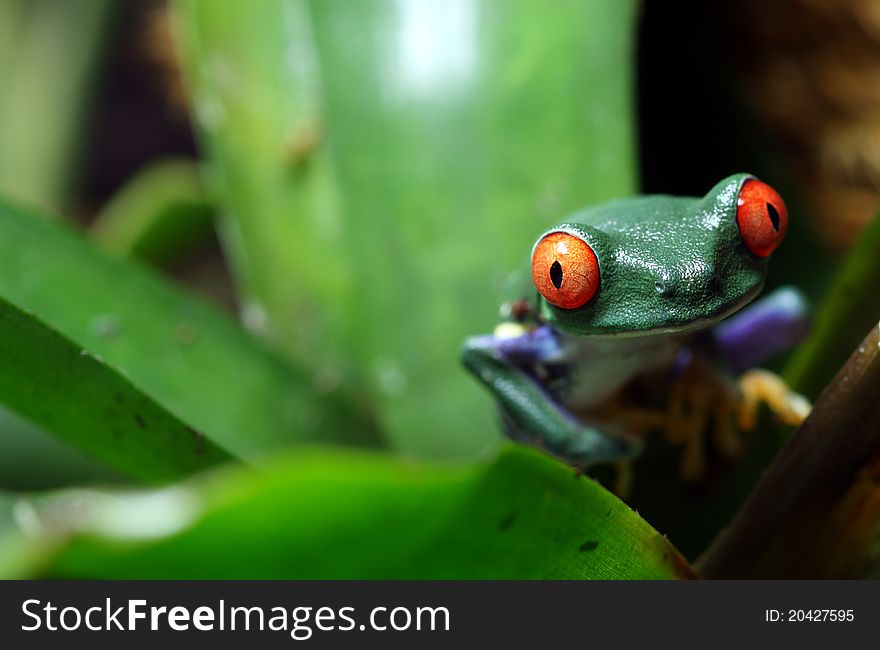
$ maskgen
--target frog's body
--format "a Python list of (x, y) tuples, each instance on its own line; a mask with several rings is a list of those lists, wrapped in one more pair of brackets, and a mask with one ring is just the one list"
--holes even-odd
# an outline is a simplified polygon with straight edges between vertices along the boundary
[(555, 385), (547, 384), (560, 403), (572, 412), (587, 412), (600, 406), (620, 390), (635, 377), (671, 367), (686, 341), (686, 335), (651, 335), (639, 337), (613, 338), (580, 337), (560, 332), (559, 337), (561, 352), (560, 361), (567, 366), (568, 372)]
[[(722, 423), (721, 414), (689, 419), (682, 416), (695, 393), (709, 406), (730, 416), (738, 405), (755, 399), (738, 400), (731, 380), (745, 356), (759, 361), (796, 341), (804, 330), (804, 305), (794, 289), (782, 289), (735, 317), (734, 326), (715, 326), (753, 300), (763, 287), (769, 255), (782, 238), (788, 222), (784, 204), (773, 190), (745, 173), (722, 180), (702, 199), (651, 195), (620, 200), (575, 214), (540, 237), (532, 252), (530, 285), (519, 289), (503, 307), (505, 319), (493, 335), (470, 338), (463, 349), (463, 361), (499, 399), (510, 436), (538, 445), (580, 467), (633, 457), (641, 450), (641, 434), (654, 427), (665, 431), (668, 439), (681, 441), (698, 435), (693, 430), (682, 436), (679, 429), (704, 429), (710, 416)], [(803, 402), (786, 394), (776, 401), (803, 415)], [(764, 400), (767, 382), (758, 382), (755, 390)]]

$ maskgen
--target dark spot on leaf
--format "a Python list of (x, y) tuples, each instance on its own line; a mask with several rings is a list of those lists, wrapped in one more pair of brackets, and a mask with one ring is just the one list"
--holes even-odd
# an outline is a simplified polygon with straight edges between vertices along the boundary
[(124, 398), (122, 394), (120, 393), (115, 393), (113, 397), (114, 401), (118, 404), (120, 404), (124, 402)]
[(185, 425), (186, 431), (194, 437), (195, 441), (194, 451), (196, 455), (203, 455), (206, 451), (206, 439), (204, 433), (195, 429), (189, 425)]
[(507, 514), (505, 518), (499, 523), (498, 527), (499, 531), (504, 531), (510, 528), (516, 519), (516, 513), (512, 511)]
[(594, 550), (599, 546), (599, 542), (592, 540), (588, 540), (580, 545), (579, 550), (583, 552), (589, 552)]
[(135, 414), (134, 417), (136, 424), (142, 429), (146, 429), (146, 423), (143, 417), (139, 414)]
[(195, 438), (200, 440), (204, 438), (204, 433), (199, 431), (188, 425), (186, 425), (186, 431), (195, 437)]
[(175, 332), (175, 338), (178, 344), (184, 347), (190, 346), (196, 343), (198, 336), (198, 331), (193, 324), (186, 322), (182, 322), (177, 325)]

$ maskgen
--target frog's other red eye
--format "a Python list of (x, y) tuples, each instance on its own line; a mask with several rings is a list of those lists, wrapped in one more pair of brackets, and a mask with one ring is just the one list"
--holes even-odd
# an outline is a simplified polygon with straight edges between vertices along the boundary
[(757, 257), (768, 257), (782, 241), (788, 226), (788, 216), (785, 204), (777, 192), (770, 186), (755, 179), (749, 179), (744, 183), (737, 201), (737, 224), (743, 240), (748, 250)]
[(535, 247), (532, 257), (532, 273), (534, 284), (543, 297), (554, 306), (565, 309), (575, 309), (584, 305), (592, 299), (598, 291), (600, 278), (598, 260), (590, 246), (579, 237), (565, 232), (554, 232), (543, 237)]

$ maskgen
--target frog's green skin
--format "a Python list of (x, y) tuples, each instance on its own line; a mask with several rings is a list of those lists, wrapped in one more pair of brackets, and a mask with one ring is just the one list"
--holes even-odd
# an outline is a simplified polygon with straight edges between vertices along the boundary
[(574, 214), (568, 221), (547, 231), (567, 231), (585, 239), (599, 259), (601, 284), (599, 294), (585, 307), (575, 310), (558, 309), (541, 299), (541, 313), (548, 322), (568, 333), (593, 336), (639, 336), (705, 328), (748, 303), (761, 289), (766, 275), (767, 261), (750, 254), (743, 243), (736, 222), (736, 202), (741, 185), (751, 176), (739, 173), (720, 182), (704, 198), (686, 198), (666, 196), (644, 196), (620, 200)]
[[(749, 174), (736, 174), (721, 181), (702, 198), (685, 198), (660, 195), (622, 199), (577, 213), (540, 235), (558, 231), (571, 232), (586, 241), (597, 255), (601, 285), (595, 298), (579, 309), (567, 310), (550, 305), (532, 286), (520, 294), (520, 304), (529, 300), (532, 325), (517, 337), (487, 336), (469, 338), (461, 352), (465, 364), (494, 393), (515, 436), (533, 442), (579, 466), (631, 457), (639, 453), (639, 442), (605, 425), (602, 430), (574, 418), (569, 411), (593, 408), (631, 379), (650, 370), (671, 366), (682, 347), (699, 331), (709, 328), (751, 301), (762, 290), (768, 261), (749, 254), (736, 225), (737, 196)], [(562, 369), (546, 378), (548, 367)]]

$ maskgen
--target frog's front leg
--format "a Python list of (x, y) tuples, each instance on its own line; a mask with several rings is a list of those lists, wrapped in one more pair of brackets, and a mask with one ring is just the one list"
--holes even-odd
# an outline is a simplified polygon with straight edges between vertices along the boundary
[(759, 404), (766, 403), (774, 414), (787, 424), (796, 426), (809, 414), (810, 406), (806, 399), (789, 389), (783, 380), (770, 371), (752, 367), (789, 348), (799, 341), (807, 331), (806, 304), (797, 289), (781, 288), (719, 325), (714, 332), (715, 345), (722, 362), (721, 370), (702, 355), (689, 355), (671, 389), (664, 431), (667, 441), (686, 445), (679, 472), (687, 480), (699, 480), (705, 473), (707, 464), (704, 437), (707, 425), (714, 435), (715, 448), (725, 457), (731, 459), (738, 457), (743, 449), (740, 432), (754, 429)]
[(735, 374), (739, 374), (768, 360), (777, 354), (789, 350), (807, 335), (809, 327), (806, 299), (799, 290), (789, 286), (779, 288), (714, 327), (714, 340), (727, 365)]
[(504, 336), (485, 335), (467, 339), (461, 353), (463, 363), (495, 396), (508, 420), (527, 441), (563, 459), (578, 468), (585, 468), (599, 463), (614, 462), (636, 457), (641, 450), (640, 440), (579, 421), (568, 412), (528, 371), (559, 356), (559, 347), (551, 328), (542, 327), (532, 330), (521, 329), (515, 336), (510, 336), (511, 324), (504, 324), (507, 331)]
[(758, 410), (761, 403), (766, 404), (774, 415), (784, 424), (790, 426), (798, 426), (809, 416), (812, 406), (807, 398), (789, 389), (784, 380), (774, 373), (763, 369), (752, 369), (743, 374), (739, 379), (741, 398), (737, 411), (738, 425), (743, 431), (750, 431), (756, 426)]

